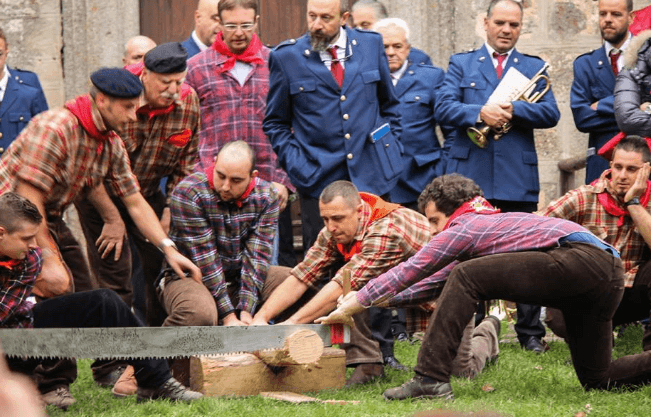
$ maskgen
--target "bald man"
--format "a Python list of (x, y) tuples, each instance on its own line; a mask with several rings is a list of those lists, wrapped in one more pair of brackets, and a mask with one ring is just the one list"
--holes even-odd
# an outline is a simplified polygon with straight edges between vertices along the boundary
[(242, 140), (225, 144), (215, 158), (215, 163), (201, 172), (196, 172), (182, 180), (172, 194), (171, 208), (172, 224), (170, 235), (181, 252), (187, 254), (201, 269), (203, 282), (191, 284), (188, 279), (181, 279), (169, 268), (165, 268), (158, 285), (161, 300), (168, 314), (163, 326), (249, 325), (259, 304), (273, 289), (268, 286), (289, 275), (289, 268), (269, 266), (279, 211), (279, 201), (271, 183), (261, 179), (255, 169), (255, 156), (251, 147)]
[(150, 38), (146, 36), (139, 35), (129, 39), (124, 46), (125, 51), (122, 60), (124, 66), (125, 66), (142, 62), (146, 53), (150, 50), (156, 47), (156, 43)]
[(189, 59), (200, 52), (209, 48), (214, 43), (217, 33), (221, 30), (217, 8), (220, 0), (199, 0), (194, 15), (195, 23), (195, 27), (190, 37), (181, 44), (187, 49)]

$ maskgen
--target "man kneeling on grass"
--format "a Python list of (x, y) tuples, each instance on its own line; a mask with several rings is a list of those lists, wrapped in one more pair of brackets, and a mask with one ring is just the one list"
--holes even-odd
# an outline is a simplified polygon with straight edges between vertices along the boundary
[[(342, 322), (367, 307), (382, 304), (413, 284), (425, 289), (441, 280), (447, 280), (427, 329), (415, 369), (415, 377), (399, 387), (389, 389), (383, 393), (386, 399), (401, 399), (421, 397), (438, 397), (453, 398), (450, 377), (452, 363), (457, 353), (463, 330), (481, 300), (502, 299), (557, 308), (562, 312), (566, 323), (568, 344), (579, 381), (587, 389), (610, 389), (623, 386), (632, 386), (651, 382), (651, 352), (628, 356), (612, 361), (612, 317), (622, 297), (624, 280), (622, 264), (617, 251), (578, 224), (565, 220), (524, 213), (497, 213), (482, 196), (481, 190), (472, 180), (454, 174), (435, 178), (418, 199), (432, 225), (441, 231), (413, 257), (369, 282), (357, 293), (350, 293), (330, 316), (318, 320), (322, 322)], [(451, 269), (447, 266), (458, 261), (458, 265)]]
[[(116, 293), (105, 289), (77, 293), (45, 300), (34, 304), (31, 296), (35, 280), (42, 267), (41, 249), (36, 246), (36, 235), (43, 218), (35, 205), (28, 200), (11, 191), (0, 196), (0, 327), (7, 328), (105, 327), (138, 327), (143, 326)], [(172, 377), (166, 361), (159, 359), (128, 360), (135, 369), (135, 373), (138, 384), (138, 401), (149, 399), (164, 398), (175, 400), (189, 401), (201, 398), (202, 394), (189, 390)], [(9, 367), (18, 372), (34, 369), (38, 360), (32, 359), (9, 358)]]

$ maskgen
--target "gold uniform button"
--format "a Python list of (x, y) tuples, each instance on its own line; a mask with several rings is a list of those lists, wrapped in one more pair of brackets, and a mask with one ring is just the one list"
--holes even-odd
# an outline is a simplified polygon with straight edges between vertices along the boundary
[(388, 142), (386, 145), (385, 143), (385, 147), (388, 148), (389, 146)]
[(415, 100), (418, 101), (420, 100), (420, 96), (415, 96)]
[(0, 154), (4, 152), (4, 148), (0, 147)]
[(353, 154), (351, 153), (350, 152), (347, 156), (348, 159), (351, 160), (353, 159)]
[(475, 83), (473, 82), (471, 83), (470, 84), (471, 87), (475, 87)]
[(343, 116), (343, 120), (347, 120), (349, 119), (349, 115), (348, 114), (344, 114)]
[(340, 101), (344, 102), (345, 100), (346, 102), (346, 97), (347, 96), (344, 95), (340, 96)]
[(19, 121), (23, 121), (25, 119), (23, 118), (25, 117), (21, 116), (19, 117)]
[(0, 134), (0, 140), (3, 136), (3, 134), (1, 131)]
[(300, 86), (302, 87), (299, 87), (299, 91), (304, 91), (304, 87)]
[(346, 140), (350, 139), (351, 136), (350, 133), (346, 133), (344, 136)]

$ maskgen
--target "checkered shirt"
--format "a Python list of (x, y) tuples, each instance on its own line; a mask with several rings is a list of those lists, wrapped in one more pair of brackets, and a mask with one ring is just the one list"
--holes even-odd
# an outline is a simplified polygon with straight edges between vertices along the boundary
[[(36, 115), (0, 158), (0, 194), (15, 189), (20, 179), (44, 192), (44, 204), (48, 215), (60, 216), (65, 209), (80, 193), (85, 188), (93, 188), (106, 181), (107, 189), (114, 195), (121, 197), (130, 195), (139, 191), (138, 183), (129, 166), (128, 156), (121, 139), (115, 133), (106, 141), (95, 139), (88, 135), (71, 112), (64, 108), (58, 108)], [(92, 118), (99, 131), (107, 131), (97, 107), (92, 99)]]
[(38, 247), (37, 249), (30, 251), (22, 262), (11, 270), (4, 268), (0, 268), (0, 328), (29, 328), (33, 327), (33, 319), (31, 313), (34, 304), (26, 299), (32, 294), (32, 292), (36, 278), (40, 272), (42, 265), (41, 251)]
[[(256, 184), (251, 193), (242, 202), (242, 208), (231, 202), (224, 202), (211, 187), (205, 173), (196, 172), (181, 181), (173, 192), (170, 206), (172, 221), (170, 236), (181, 252), (187, 256), (201, 269), (203, 282), (216, 300), (219, 317), (224, 317), (236, 310), (254, 313), (258, 303), (267, 273), (271, 256), (279, 212), (279, 202), (270, 183), (259, 178), (255, 178)], [(226, 271), (241, 271), (240, 276), (239, 304), (236, 309), (232, 304), (227, 292)]]
[[(619, 218), (608, 213), (598, 201), (598, 194), (604, 191), (610, 192), (607, 187), (608, 179), (602, 177), (592, 185), (584, 185), (571, 191), (552, 203), (544, 210), (540, 214), (551, 217), (561, 218), (573, 221), (588, 229), (596, 236), (615, 247), (619, 251), (625, 272), (625, 286), (629, 288), (633, 286), (636, 275), (641, 264), (649, 260), (646, 243), (630, 216), (626, 216), (622, 226), (618, 228), (617, 223)], [(651, 204), (646, 208), (651, 214)], [(617, 202), (617, 197), (613, 195)]]
[(217, 73), (217, 69), (226, 62), (227, 57), (210, 48), (189, 60), (188, 64), (187, 83), (197, 91), (201, 105), (201, 129), (199, 135), (199, 153), (200, 163), (196, 165), (198, 170), (210, 167), (221, 146), (230, 141), (237, 140), (244, 140), (254, 149), (256, 157), (256, 167), (261, 178), (267, 181), (280, 183), (295, 191), (285, 171), (278, 166), (277, 156), (273, 151), (268, 137), (263, 133), (262, 124), (266, 111), (266, 102), (269, 89), (269, 71), (268, 67), (269, 49), (264, 46), (258, 54), (265, 61), (264, 65), (252, 64), (253, 68), (242, 87), (230, 72)]
[[(198, 139), (200, 116), (199, 100), (196, 92), (190, 89), (190, 93), (178, 101), (174, 109), (170, 113), (156, 116), (149, 118), (149, 114), (137, 113), (137, 121), (128, 123), (127, 128), (121, 136), (127, 149), (133, 173), (137, 177), (143, 196), (149, 197), (156, 193), (162, 178), (168, 177), (166, 189), (169, 196), (176, 185), (184, 178), (193, 172), (197, 157)], [(174, 139), (182, 136), (189, 133), (186, 143), (178, 143)]]

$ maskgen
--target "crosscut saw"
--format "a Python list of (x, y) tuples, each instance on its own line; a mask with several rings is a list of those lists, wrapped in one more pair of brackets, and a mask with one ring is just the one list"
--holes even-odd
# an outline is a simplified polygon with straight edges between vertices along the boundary
[(195, 356), (203, 356), (239, 352), (250, 352), (269, 349), (282, 348), (286, 338), (301, 329), (312, 330), (321, 338), (325, 346), (350, 342), (350, 328), (342, 325), (329, 325), (305, 324), (301, 325), (237, 326), (140, 327), (90, 328), (5, 329), (0, 329), (0, 343), (5, 354), (12, 357), (46, 358), (105, 359), (180, 358)]

